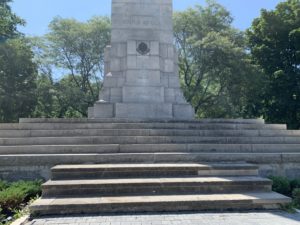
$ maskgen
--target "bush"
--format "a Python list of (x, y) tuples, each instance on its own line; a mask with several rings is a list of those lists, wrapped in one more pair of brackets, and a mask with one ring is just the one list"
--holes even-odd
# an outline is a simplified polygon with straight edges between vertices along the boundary
[(25, 198), (25, 197), (24, 193), (20, 190), (16, 188), (9, 188), (2, 192), (0, 192), (0, 204), (4, 211), (9, 211), (7, 210), (13, 209), (17, 207), (22, 203), (24, 202)]
[(22, 203), (24, 203), (30, 199), (31, 198), (36, 196), (37, 195), (41, 194), (41, 182), (39, 181), (29, 181), (31, 182), (19, 181), (21, 182), (17, 182), (13, 183), (7, 188), (0, 192), (0, 205), (4, 212), (8, 212), (19, 207)]
[(0, 208), (0, 225), (2, 220), (3, 221), (5, 218), (6, 217), (2, 214), (2, 210), (3, 211), (1, 207)]
[(19, 181), (21, 182), (16, 182), (11, 184), (10, 188), (15, 188), (19, 190), (24, 193), (25, 197), (25, 200), (29, 200), (31, 198), (41, 194), (41, 187), (42, 181)]
[[(0, 191), (1, 191), (7, 188), (8, 187), (8, 183), (4, 181), (0, 180)], [(0, 210), (0, 212), (1, 212), (1, 211)]]
[(300, 207), (300, 188), (297, 188), (293, 190), (293, 195), (292, 193), (293, 199), (293, 203), (294, 203), (296, 207)]
[(295, 179), (291, 181), (290, 186), (291, 184), (291, 188), (292, 190), (295, 189), (300, 188), (300, 179)]
[(276, 192), (280, 193), (284, 195), (290, 196), (292, 195), (291, 191), (292, 193), (290, 182), (287, 178), (281, 177), (275, 177), (273, 176), (269, 178), (273, 181), (273, 185), (272, 190)]

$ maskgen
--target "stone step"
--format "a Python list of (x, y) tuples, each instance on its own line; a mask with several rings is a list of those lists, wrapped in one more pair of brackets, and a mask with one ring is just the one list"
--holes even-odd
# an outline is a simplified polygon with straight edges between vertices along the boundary
[(79, 145), (29, 145), (7, 146), (0, 146), (0, 155), (45, 154), (107, 154), (130, 153), (200, 153), (223, 153), (227, 154), (238, 153), (240, 154), (245, 153), (251, 153), (255, 154), (260, 153), (300, 153), (300, 144), (200, 144), (194, 143), (196, 144), (120, 144), (113, 144)]
[(286, 130), (287, 126), (284, 124), (244, 124), (222, 123), (160, 123), (154, 122), (152, 123), (31, 123), (9, 124), (0, 124), (0, 130), (10, 130), (14, 129), (19, 130), (63, 130), (86, 129), (191, 129), (214, 130), (261, 130)]
[(108, 123), (106, 122), (113, 123), (149, 123), (153, 122), (170, 123), (182, 122), (187, 123), (224, 123), (245, 124), (263, 124), (266, 122), (262, 119), (222, 119), (224, 118), (216, 119), (208, 119), (188, 120), (184, 120), (174, 119), (170, 120), (166, 119), (137, 119), (113, 118), (109, 118), (107, 119), (103, 118), (99, 119), (77, 118), (20, 118), (19, 121), (21, 123)]
[(29, 170), (36, 167), (48, 168), (56, 165), (73, 164), (105, 164), (109, 163), (113, 164), (126, 163), (193, 163), (236, 162), (245, 162), (257, 164), (277, 164), (281, 165), (285, 163), (287, 164), (298, 163), (300, 160), (300, 153), (257, 153), (253, 154), (245, 153), (171, 153), (124, 153), (102, 154), (34, 154), (12, 155), (0, 155), (0, 159), (1, 165), (6, 172), (5, 168), (13, 168), (17, 166), (23, 170), (26, 169), (23, 167), (29, 166)]
[(216, 137), (259, 137), (257, 136), (266, 137), (287, 137), (291, 136), (300, 137), (300, 130), (209, 130), (181, 129), (85, 129), (63, 130), (20, 130), (17, 129), (13, 130), (0, 130), (0, 138), (23, 137), (72, 137), (81, 136), (79, 137), (88, 136), (193, 136)]
[(114, 179), (100, 179), (78, 180), (65, 180), (55, 181), (51, 180), (42, 185), (43, 198), (52, 197), (59, 197), (64, 196), (73, 197), (85, 195), (94, 196), (104, 196), (149, 195), (180, 194), (191, 194), (228, 193), (241, 192), (264, 191), (271, 191), (272, 182), (269, 180), (255, 176), (229, 177), (200, 177), (194, 176), (192, 177), (152, 178), (144, 177), (146, 178)]
[(131, 196), (97, 197), (58, 198), (40, 199), (30, 206), (30, 210), (33, 215), (57, 215), (80, 214), (122, 213), (160, 212), (200, 211), (219, 211), (230, 210), (279, 209), (283, 205), (290, 203), (291, 199), (273, 192), (250, 192), (251, 193), (217, 194), (180, 195), (167, 195), (145, 196)]
[(125, 178), (148, 177), (167, 177), (190, 176), (198, 176), (196, 175), (205, 176), (258, 176), (258, 167), (254, 165), (242, 163), (243, 164), (213, 164), (209, 165), (205, 164), (113, 164), (69, 165), (62, 165), (56, 166), (51, 169), (51, 180), (65, 180), (70, 179), (74, 180), (83, 179), (119, 178), (121, 177)]
[(183, 153), (187, 152), (192, 153), (255, 153), (253, 154), (262, 153), (300, 153), (300, 144), (215, 144), (203, 143), (199, 144), (196, 143), (192, 144), (143, 144), (123, 145), (119, 145), (119, 153), (151, 153), (176, 152)]
[(60, 145), (93, 144), (174, 144), (194, 144), (192, 143), (207, 144), (300, 144), (300, 137), (210, 137), (188, 136), (93, 136), (91, 137), (35, 137), (13, 138), (0, 138), (0, 146), (30, 145)]

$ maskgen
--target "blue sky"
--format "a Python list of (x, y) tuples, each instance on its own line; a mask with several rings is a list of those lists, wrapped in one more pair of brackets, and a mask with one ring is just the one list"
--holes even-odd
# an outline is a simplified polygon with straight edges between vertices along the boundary
[[(64, 18), (73, 18), (84, 21), (96, 15), (110, 15), (111, 9), (110, 5), (112, 0), (36, 0), (14, 0), (12, 7), (14, 11), (21, 17), (27, 21), (26, 27), (19, 29), (27, 35), (42, 35), (46, 33), (49, 22), (56, 16), (60, 16)], [(247, 28), (251, 25), (253, 19), (259, 16), (261, 8), (270, 9), (274, 9), (277, 4), (284, 0), (218, 0), (218, 2), (227, 8), (232, 14), (235, 19), (234, 26), (243, 30)], [(181, 11), (196, 4), (204, 4), (206, 0), (174, 0), (174, 7), (176, 11)]]

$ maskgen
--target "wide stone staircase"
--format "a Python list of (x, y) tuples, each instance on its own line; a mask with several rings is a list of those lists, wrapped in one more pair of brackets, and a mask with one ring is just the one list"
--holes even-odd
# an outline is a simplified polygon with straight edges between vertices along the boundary
[(142, 212), (183, 211), (208, 210), (276, 209), (290, 201), (287, 197), (271, 192), (271, 181), (257, 176), (257, 167), (249, 164), (217, 164), (213, 165), (191, 164), (103, 164), (101, 165), (65, 165), (52, 168), (52, 179), (43, 185), (43, 197), (31, 206), (31, 210), (34, 215), (73, 214), (117, 213)]
[(0, 124), (0, 178), (13, 179), (52, 178), (43, 185), (43, 197), (31, 206), (32, 213), (41, 215), (60, 214), (169, 211), (264, 209), (273, 209), (289, 202), (290, 199), (271, 191), (271, 180), (259, 177), (272, 174), (293, 177), (300, 175), (300, 131), (287, 130), (285, 125), (277, 125), (265, 124), (263, 120), (211, 120), (189, 121), (147, 121), (71, 119), (22, 119), (19, 124)]

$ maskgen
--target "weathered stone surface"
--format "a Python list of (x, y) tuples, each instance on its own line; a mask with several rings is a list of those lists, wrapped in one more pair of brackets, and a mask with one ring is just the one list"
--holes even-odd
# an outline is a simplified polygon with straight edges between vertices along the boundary
[(164, 177), (193, 176), (199, 176), (197, 175), (206, 176), (258, 176), (258, 167), (254, 165), (242, 163), (240, 164), (212, 164), (208, 165), (202, 164), (195, 164), (191, 163), (187, 164), (148, 164), (109, 164), (87, 165), (61, 165), (51, 168), (52, 180), (59, 180), (72, 179), (77, 180), (81, 179), (120, 178), (120, 177), (127, 178), (133, 178), (131, 177), (139, 178), (147, 176), (150, 177)]
[(114, 117), (114, 105), (110, 103), (96, 103), (94, 106), (93, 111), (93, 115), (98, 118), (100, 117), (105, 118), (110, 118)]
[(154, 87), (159, 87), (160, 85), (161, 80), (160, 75), (160, 71), (158, 70), (128, 70), (126, 73), (126, 83), (129, 87), (130, 89), (130, 86), (137, 86), (141, 87), (141, 88), (145, 86), (146, 87), (150, 85)]
[(254, 176), (232, 176), (226, 177), (202, 176), (189, 176), (183, 175), (176, 177), (168, 177), (164, 176), (163, 178), (151, 177), (148, 173), (142, 178), (132, 177), (127, 178), (122, 175), (118, 178), (108, 178), (110, 179), (96, 178), (72, 179), (66, 175), (66, 180), (51, 180), (43, 184), (43, 197), (57, 197), (61, 196), (68, 197), (73, 197), (84, 196), (87, 192), (91, 195), (98, 196), (131, 196), (133, 193), (140, 196), (157, 194), (157, 195), (177, 193), (177, 195), (189, 193), (207, 194), (216, 193), (233, 193), (242, 191), (245, 192), (271, 192), (271, 180)]
[(121, 118), (130, 118), (134, 119), (137, 115), (141, 115), (139, 116), (151, 119), (159, 118), (166, 119), (171, 119), (173, 118), (172, 109), (172, 104), (162, 103), (142, 103), (142, 101), (139, 102), (141, 103), (117, 103), (116, 106), (116, 117)]
[(194, 111), (192, 107), (190, 105), (186, 104), (174, 104), (173, 107), (173, 113), (174, 117), (178, 119), (182, 119), (191, 117), (194, 113)]
[(43, 193), (42, 198), (36, 201), (30, 208), (32, 213), (36, 215), (67, 214), (92, 213), (151, 212), (160, 212), (169, 211), (178, 212), (183, 211), (243, 209), (276, 209), (290, 202), (290, 198), (272, 192), (271, 187), (272, 182), (268, 179), (257, 177), (257, 166), (244, 163), (228, 164), (224, 163), (218, 164), (185, 164), (181, 163), (135, 164), (123, 164), (62, 165), (52, 168), (52, 179), (42, 186)]
[[(112, 0), (112, 27), (111, 46), (106, 47), (105, 56), (105, 75), (104, 84), (100, 94), (99, 99), (114, 105), (114, 113), (112, 117), (119, 118), (154, 119), (164, 119), (162, 118), (189, 120), (194, 118), (194, 112), (183, 96), (179, 83), (178, 64), (177, 66), (178, 58), (173, 42), (172, 5), (172, 1), (158, 0), (153, 1), (145, 0)], [(89, 109), (89, 118), (104, 118), (108, 115), (111, 119), (111, 114), (107, 113), (107, 109), (98, 109), (102, 106), (107, 108), (107, 106), (96, 104), (95, 110)], [(136, 110), (133, 110), (132, 106), (137, 106)], [(158, 105), (162, 109), (157, 109)], [(149, 114), (146, 110), (150, 110)]]
[[(287, 176), (291, 178), (299, 178), (300, 170), (300, 161), (299, 144), (300, 131), (286, 130), (286, 125), (276, 125), (264, 124), (263, 120), (256, 120), (208, 119), (196, 121), (187, 121), (164, 119), (160, 120), (154, 119), (145, 121), (137, 119), (119, 118), (100, 118), (95, 120), (85, 119), (21, 119), (19, 124), (0, 124), (0, 178), (9, 180), (42, 178), (47, 180), (50, 175), (49, 171), (52, 166), (63, 164), (82, 164), (91, 163), (95, 164), (116, 163), (180, 163), (227, 162), (234, 163), (244, 161), (258, 165), (260, 175), (266, 176), (273, 175)], [(171, 105), (166, 111), (171, 115)], [(132, 110), (137, 109), (133, 105)]]
[[(178, 163), (187, 162), (234, 162), (245, 161), (258, 164), (260, 168), (260, 174), (267, 176), (272, 174), (288, 176), (292, 178), (299, 176), (300, 166), (299, 141), (300, 131), (286, 130), (286, 125), (276, 125), (264, 124), (263, 120), (253, 120), (209, 119), (194, 121), (171, 120), (167, 118), (160, 120), (155, 119), (146, 121), (139, 120), (135, 118), (130, 119), (126, 118), (100, 118), (98, 119), (21, 119), (19, 124), (0, 124), (0, 148), (1, 176), (6, 179), (29, 178), (49, 178), (45, 172), (52, 166), (59, 164), (81, 163), (129, 163), (133, 162), (142, 163), (174, 162)], [(172, 115), (172, 109), (171, 105), (166, 110), (166, 117)], [(162, 109), (159, 105), (155, 104), (144, 107)], [(137, 106), (132, 106), (128, 113), (135, 110)], [(108, 103), (108, 113), (112, 113), (112, 109)], [(152, 110), (154, 116), (157, 111)], [(150, 111), (138, 113), (149, 113)], [(46, 167), (41, 170), (41, 166)]]

